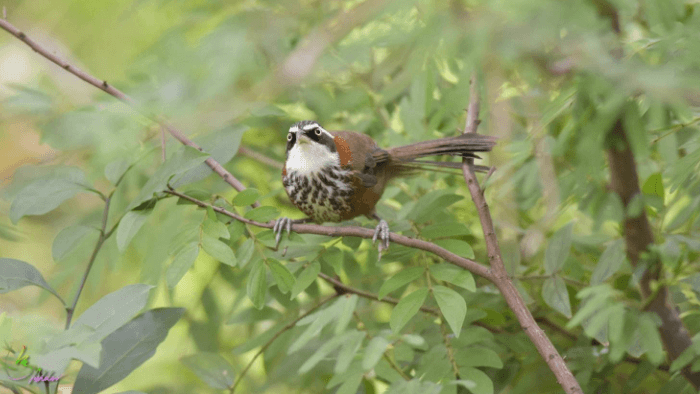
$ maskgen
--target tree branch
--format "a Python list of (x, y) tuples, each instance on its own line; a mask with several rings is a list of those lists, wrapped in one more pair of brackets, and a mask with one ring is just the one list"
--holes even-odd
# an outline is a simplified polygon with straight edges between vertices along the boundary
[[(543, 330), (539, 327), (507, 273), (502, 258), (489, 207), (485, 199), (475, 174), (473, 160), (464, 158), (463, 163), (463, 170), (464, 178), (478, 212), (487, 249), (489, 261), (493, 275), (492, 282), (498, 287), (510, 308), (516, 316), (522, 327), (554, 374), (565, 392), (569, 394), (582, 394), (583, 392), (578, 383), (561, 356)], [(479, 97), (476, 87), (476, 77), (474, 73), (471, 78), (470, 96), (464, 133), (476, 133), (478, 125)]]
[[(163, 127), (175, 138), (183, 144), (197, 149), (201, 151), (204, 150), (188, 138), (180, 131), (159, 117), (150, 115), (142, 112), (137, 102), (129, 96), (113, 86), (108, 84), (106, 80), (101, 80), (71, 64), (55, 55), (32, 39), (28, 37), (21, 31), (4, 19), (0, 19), (0, 27), (20, 40), (41, 55), (82, 80), (128, 104), (144, 116), (159, 124)], [(210, 168), (234, 188), (238, 191), (244, 190), (245, 186), (219, 163), (211, 157), (204, 161)], [(252, 205), (256, 208), (260, 204), (256, 202)]]
[[(492, 274), (489, 269), (473, 260), (462, 257), (451, 252), (435, 244), (425, 241), (408, 237), (394, 233), (390, 233), (390, 240), (395, 243), (409, 247), (424, 250), (432, 253), (440, 257), (449, 262), (487, 279), (492, 280)], [(330, 237), (351, 236), (368, 239), (372, 238), (374, 234), (374, 230), (366, 228), (351, 226), (335, 227), (312, 224), (292, 224), (291, 228), (294, 232), (302, 234), (313, 234), (329, 236)], [(274, 222), (267, 223), (263, 223), (244, 218), (223, 208), (209, 204), (173, 190), (166, 190), (165, 193), (177, 196), (181, 198), (189, 201), (201, 207), (210, 207), (217, 212), (242, 222), (259, 227), (264, 228), (272, 229)]]

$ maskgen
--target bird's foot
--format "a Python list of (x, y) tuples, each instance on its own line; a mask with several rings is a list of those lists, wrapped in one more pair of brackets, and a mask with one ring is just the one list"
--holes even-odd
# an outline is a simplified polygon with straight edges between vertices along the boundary
[(380, 260), (381, 258), (382, 251), (388, 249), (390, 240), (389, 235), (390, 233), (388, 223), (383, 219), (379, 221), (379, 222), (375, 229), (375, 232), (373, 236), (373, 245), (379, 239), (378, 251)]
[(310, 220), (309, 218), (299, 219), (292, 220), (287, 217), (281, 217), (275, 221), (273, 228), (273, 232), (275, 236), (275, 249), (277, 249), (281, 240), (282, 232), (286, 229), (287, 235), (289, 238), (291, 231), (291, 224), (301, 224), (306, 223)]

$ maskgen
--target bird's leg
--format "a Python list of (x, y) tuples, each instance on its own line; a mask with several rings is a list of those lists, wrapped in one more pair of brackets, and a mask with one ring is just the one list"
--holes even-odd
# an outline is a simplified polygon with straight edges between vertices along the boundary
[(273, 228), (273, 232), (275, 236), (276, 245), (275, 243), (275, 249), (277, 249), (281, 240), (282, 232), (286, 229), (287, 234), (289, 238), (291, 230), (291, 224), (301, 224), (309, 222), (313, 220), (310, 218), (296, 219), (292, 220), (287, 217), (281, 217), (275, 221)]
[(366, 215), (369, 217), (378, 220), (379, 222), (375, 229), (375, 232), (373, 238), (373, 245), (379, 239), (378, 251), (380, 260), (381, 258), (382, 251), (388, 249), (390, 241), (389, 236), (390, 233), (388, 223), (384, 220), (379, 217), (375, 212), (370, 215)]

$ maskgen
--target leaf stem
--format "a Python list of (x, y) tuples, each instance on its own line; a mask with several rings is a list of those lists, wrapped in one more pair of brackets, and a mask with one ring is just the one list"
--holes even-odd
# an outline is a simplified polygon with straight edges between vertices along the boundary
[(338, 296), (339, 295), (335, 294), (328, 297), (320, 302), (288, 324), (265, 343), (257, 353), (253, 357), (243, 370), (229, 390), (230, 394), (234, 394), (237, 387), (252, 365), (259, 356), (282, 334), (295, 326), (299, 321), (312, 313), (325, 304)]
[(70, 308), (66, 308), (67, 313), (65, 327), (66, 330), (70, 328), (70, 324), (74, 314), (76, 306), (94, 262), (98, 253), (106, 239), (111, 235), (116, 227), (116, 225), (107, 233), (105, 233), (112, 194), (105, 198), (105, 206), (103, 210), (102, 223), (99, 237), (94, 248), (74, 299)]

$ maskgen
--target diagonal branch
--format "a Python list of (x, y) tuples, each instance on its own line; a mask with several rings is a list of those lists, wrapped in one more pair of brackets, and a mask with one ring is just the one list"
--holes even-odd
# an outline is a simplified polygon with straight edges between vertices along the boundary
[[(108, 84), (106, 80), (101, 80), (62, 59), (55, 55), (4, 19), (0, 19), (0, 27), (23, 42), (35, 51), (49, 60), (82, 80), (128, 104), (146, 117), (159, 124), (164, 128), (175, 138), (183, 144), (197, 149), (202, 151), (202, 148), (197, 145), (176, 128), (158, 116), (150, 115), (142, 112), (137, 102), (133, 99), (112, 85)], [(208, 158), (205, 162), (209, 167), (236, 190), (241, 191), (245, 189), (245, 186), (219, 163), (212, 158)], [(260, 204), (256, 202), (252, 205), (256, 208)]]
[[(537, 324), (518, 291), (509, 277), (505, 268), (489, 208), (475, 174), (473, 160), (463, 159), (463, 168), (464, 178), (478, 212), (481, 223), (487, 250), (489, 262), (493, 273), (492, 282), (498, 287), (510, 308), (514, 313), (524, 330), (556, 377), (558, 382), (567, 394), (582, 394), (583, 392), (578, 383), (561, 356), (545, 333)], [(476, 133), (478, 125), (479, 97), (476, 87), (476, 76), (472, 75), (470, 83), (470, 100), (467, 111), (467, 118), (464, 133)]]

